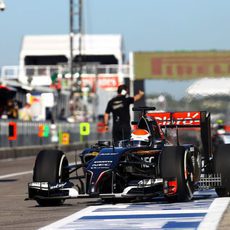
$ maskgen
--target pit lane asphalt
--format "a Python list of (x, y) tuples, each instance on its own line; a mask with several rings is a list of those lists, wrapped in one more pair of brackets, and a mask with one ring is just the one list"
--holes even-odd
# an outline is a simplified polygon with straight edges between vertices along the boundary
[[(27, 183), (32, 181), (32, 170), (34, 165), (35, 157), (28, 157), (26, 158), (20, 158), (8, 160), (1, 160), (0, 163), (0, 229), (29, 230), (37, 229), (41, 227), (45, 226), (58, 220), (74, 213), (90, 205), (98, 204), (97, 199), (76, 199), (68, 200), (63, 206), (55, 207), (41, 207), (37, 206), (36, 201), (24, 201), (27, 196)], [(25, 172), (25, 174), (16, 174), (20, 172)], [(72, 153), (69, 158), (73, 158)]]
[[(86, 207), (101, 204), (100, 199), (77, 199), (67, 200), (63, 206), (55, 207), (38, 207), (35, 201), (24, 201), (27, 196), (27, 183), (32, 180), (32, 171), (35, 159), (35, 157), (28, 157), (26, 158), (20, 158), (0, 161), (0, 229), (15, 230), (30, 230), (37, 229), (41, 227), (45, 226), (70, 215)], [(226, 230), (230, 228), (230, 207), (228, 207), (219, 225), (218, 229), (222, 230)], [(74, 153), (70, 153), (66, 155), (71, 162), (74, 158)]]

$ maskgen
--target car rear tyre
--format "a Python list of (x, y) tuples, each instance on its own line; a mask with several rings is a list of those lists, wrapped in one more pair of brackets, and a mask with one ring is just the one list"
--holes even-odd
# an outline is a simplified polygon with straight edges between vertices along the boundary
[[(69, 176), (69, 172), (67, 171), (69, 170), (64, 167), (68, 166), (68, 161), (65, 155), (62, 151), (56, 150), (44, 150), (40, 152), (39, 152), (36, 159), (34, 168), (33, 181), (36, 182), (48, 182), (52, 184), (55, 184), (67, 181)], [(37, 203), (41, 206), (57, 206), (63, 204), (65, 200), (63, 199), (36, 199)]]
[(215, 188), (216, 192), (219, 197), (229, 197), (230, 195), (230, 176), (229, 178), (230, 171), (229, 166), (230, 168), (230, 144), (220, 144), (222, 145), (218, 145), (217, 150), (214, 154), (213, 156), (214, 168), (214, 172), (219, 175), (221, 175), (222, 187), (219, 187)]
[(193, 198), (194, 186), (194, 176), (195, 172), (194, 165), (192, 158), (192, 155), (190, 151), (185, 149), (183, 146), (169, 146), (164, 148), (161, 155), (160, 160), (160, 165), (161, 175), (164, 181), (170, 180), (170, 178), (175, 178), (177, 182), (177, 188), (175, 194), (165, 194), (166, 199), (170, 202), (179, 202), (188, 201), (192, 199)]

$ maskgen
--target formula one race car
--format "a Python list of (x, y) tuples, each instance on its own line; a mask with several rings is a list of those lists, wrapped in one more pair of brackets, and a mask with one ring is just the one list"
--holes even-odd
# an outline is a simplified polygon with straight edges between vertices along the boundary
[[(116, 198), (129, 198), (131, 199), (161, 196), (165, 197), (169, 202), (188, 201), (192, 199), (194, 190), (215, 188), (218, 196), (228, 196), (230, 192), (229, 168), (230, 162), (230, 145), (220, 145), (214, 157), (212, 151), (210, 125), (210, 114), (204, 111), (180, 112), (154, 112), (155, 107), (141, 107), (132, 109), (138, 112), (140, 116), (137, 122), (132, 122), (135, 127), (132, 133), (130, 139), (112, 143), (109, 141), (101, 141), (89, 148), (84, 149), (80, 155), (81, 163), (73, 165), (68, 163), (66, 155), (61, 150), (44, 150), (38, 153), (35, 163), (33, 175), (33, 182), (28, 184), (29, 199), (35, 200), (42, 206), (55, 205), (59, 205), (63, 203), (65, 199), (83, 197), (99, 197), (106, 201), (116, 200)], [(192, 143), (180, 144), (180, 130), (183, 130), (183, 135), (193, 129), (199, 129), (199, 134), (201, 141), (201, 146), (194, 146)], [(175, 130), (175, 134), (168, 135), (173, 130)]]

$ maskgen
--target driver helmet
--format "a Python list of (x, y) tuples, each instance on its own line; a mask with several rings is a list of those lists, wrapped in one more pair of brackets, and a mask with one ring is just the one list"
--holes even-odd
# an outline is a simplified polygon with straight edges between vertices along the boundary
[(131, 134), (131, 142), (139, 145), (145, 145), (149, 144), (150, 139), (148, 138), (150, 138), (150, 134), (147, 130), (143, 129), (138, 129), (134, 130)]

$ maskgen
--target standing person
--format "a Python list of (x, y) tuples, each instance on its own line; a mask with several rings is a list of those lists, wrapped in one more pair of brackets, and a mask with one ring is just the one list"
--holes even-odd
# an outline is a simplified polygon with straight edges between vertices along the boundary
[(17, 119), (18, 117), (18, 106), (16, 102), (17, 101), (15, 101), (11, 99), (10, 98), (7, 102), (6, 110), (7, 118), (10, 119)]
[(65, 108), (62, 108), (58, 117), (58, 120), (65, 121), (66, 121), (65, 112)]
[(32, 120), (32, 116), (31, 105), (32, 104), (26, 103), (23, 108), (22, 107), (19, 111), (19, 119), (23, 120), (24, 121), (30, 121)]
[(108, 128), (109, 114), (112, 113), (113, 117), (113, 127), (112, 131), (113, 139), (115, 143), (120, 140), (125, 139), (129, 139), (130, 137), (131, 132), (130, 117), (130, 110), (129, 106), (143, 97), (144, 93), (143, 91), (139, 90), (139, 93), (132, 97), (128, 96), (128, 87), (125, 85), (120, 85), (118, 88), (117, 92), (118, 94), (108, 102), (104, 115), (104, 122), (107, 130)]

